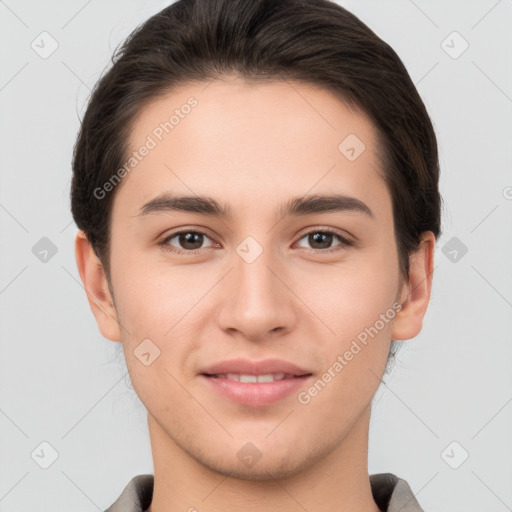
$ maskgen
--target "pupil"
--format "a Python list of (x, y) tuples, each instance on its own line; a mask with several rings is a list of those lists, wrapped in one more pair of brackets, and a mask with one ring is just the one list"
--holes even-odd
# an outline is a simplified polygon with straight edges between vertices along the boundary
[[(192, 247), (188, 247), (186, 248), (193, 249), (197, 249), (201, 247), (202, 243), (203, 242), (199, 239), (202, 235), (198, 233), (187, 233), (180, 235), (180, 242), (183, 246), (183, 243), (187, 244), (188, 243), (192, 243), (194, 246)], [(196, 239), (195, 244), (195, 246), (194, 244), (194, 239)]]
[[(310, 235), (312, 238), (314, 243), (320, 242), (321, 247), (319, 248), (324, 248), (329, 247), (329, 242), (330, 242), (333, 235), (328, 233), (316, 233), (312, 235)], [(324, 238), (324, 242), (322, 245), (321, 241), (321, 238)]]

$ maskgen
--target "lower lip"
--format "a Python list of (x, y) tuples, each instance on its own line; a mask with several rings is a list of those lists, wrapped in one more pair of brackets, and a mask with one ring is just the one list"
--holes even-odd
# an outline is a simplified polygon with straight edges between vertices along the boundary
[(259, 383), (245, 383), (232, 380), (225, 378), (209, 377), (203, 374), (201, 377), (206, 380), (214, 389), (233, 401), (240, 404), (255, 407), (260, 407), (270, 405), (282, 399), (294, 391), (296, 392), (304, 387), (305, 383), (312, 375), (308, 375), (271, 382)]

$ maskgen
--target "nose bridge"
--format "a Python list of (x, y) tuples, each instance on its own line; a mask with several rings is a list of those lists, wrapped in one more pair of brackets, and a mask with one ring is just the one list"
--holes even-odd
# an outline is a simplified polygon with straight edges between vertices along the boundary
[(261, 337), (278, 328), (289, 329), (294, 318), (290, 295), (282, 281), (286, 282), (286, 276), (275, 277), (281, 273), (282, 265), (273, 249), (260, 243), (253, 237), (247, 237), (236, 248), (233, 257), (233, 269), (229, 274), (229, 292), (223, 295), (221, 310), (219, 321), (223, 329), (235, 329), (242, 332), (248, 337), (255, 339)]
[(244, 303), (248, 306), (255, 308), (264, 308), (269, 310), (277, 295), (281, 295), (283, 290), (278, 290), (280, 284), (271, 269), (279, 266), (274, 251), (268, 242), (264, 245), (260, 244), (256, 239), (250, 236), (240, 243), (236, 250), (234, 274), (233, 278), (236, 280), (236, 288), (239, 292), (238, 298), (240, 304)]
[(234, 263), (235, 267), (235, 272), (234, 276), (238, 283), (237, 288), (246, 293), (249, 300), (253, 301), (256, 299), (271, 299), (271, 296), (278, 292), (276, 289), (277, 285), (275, 275), (270, 269), (279, 265), (276, 261), (275, 253), (268, 243), (265, 248), (257, 242), (253, 237), (249, 237), (236, 248), (237, 256)]

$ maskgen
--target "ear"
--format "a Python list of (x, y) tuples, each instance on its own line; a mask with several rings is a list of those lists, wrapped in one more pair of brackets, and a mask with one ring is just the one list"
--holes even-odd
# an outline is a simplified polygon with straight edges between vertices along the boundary
[(393, 321), (391, 335), (393, 340), (405, 340), (413, 338), (418, 335), (422, 328), (423, 319), (427, 309), (430, 298), (434, 263), (435, 235), (430, 231), (422, 233), (420, 244), (418, 250), (409, 256), (410, 267), (409, 278), (405, 278), (401, 291), (401, 299), (402, 309), (398, 312)]
[(85, 234), (82, 230), (79, 230), (75, 239), (75, 256), (80, 277), (84, 286), (91, 309), (95, 317), (99, 330), (104, 337), (112, 341), (122, 341), (120, 327), (117, 318), (117, 314), (109, 288), (107, 279), (102, 264), (96, 255)]

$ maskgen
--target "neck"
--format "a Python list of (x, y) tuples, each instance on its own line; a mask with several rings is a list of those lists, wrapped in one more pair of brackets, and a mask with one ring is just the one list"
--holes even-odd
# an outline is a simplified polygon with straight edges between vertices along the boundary
[(316, 461), (285, 477), (262, 479), (254, 480), (232, 477), (211, 470), (176, 444), (152, 416), (148, 414), (148, 423), (154, 463), (154, 487), (152, 503), (147, 512), (181, 512), (185, 511), (234, 512), (242, 509), (246, 512), (295, 512), (301, 508), (310, 512), (380, 512), (372, 497), (367, 466), (370, 408), (367, 408), (347, 436), (332, 450)]

